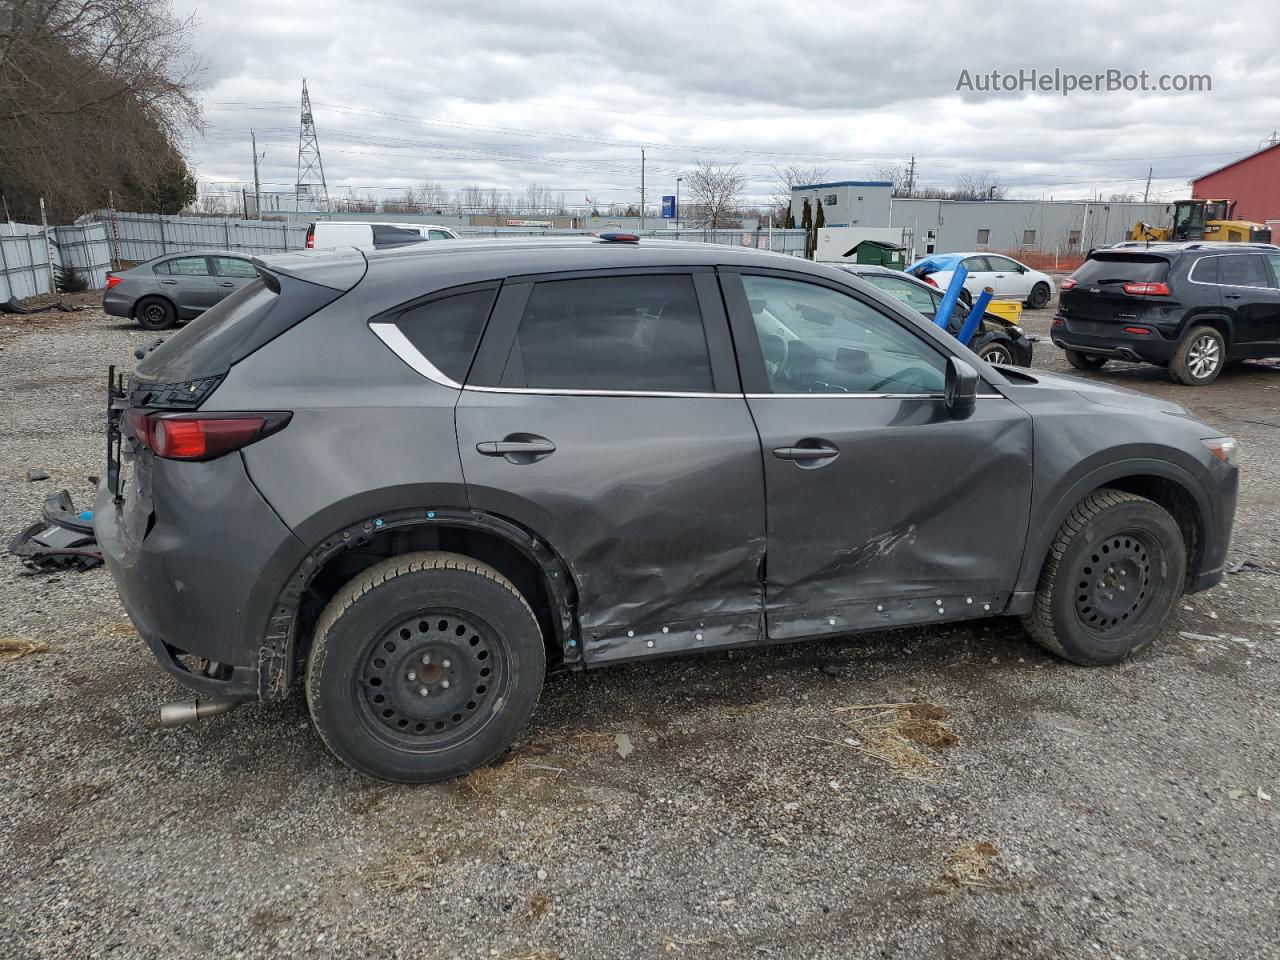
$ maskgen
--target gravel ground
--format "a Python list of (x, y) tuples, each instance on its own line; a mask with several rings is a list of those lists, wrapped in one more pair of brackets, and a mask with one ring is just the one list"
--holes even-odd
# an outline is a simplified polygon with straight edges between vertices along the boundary
[[(47, 651), (0, 664), (0, 957), (656, 957), (1016, 957), (1179, 958), (1280, 956), (1280, 760), (1278, 706), (1280, 458), (1280, 368), (1253, 363), (1203, 390), (1175, 386), (1157, 369), (1114, 363), (1093, 377), (1176, 400), (1243, 442), (1243, 489), (1231, 558), (1260, 565), (1184, 602), (1163, 639), (1131, 662), (1111, 669), (1077, 669), (1044, 653), (1005, 620), (646, 663), (551, 680), (520, 747), (499, 765), (447, 786), (402, 789), (362, 780), (334, 762), (311, 731), (302, 702), (252, 707), (176, 732), (157, 728), (158, 704), (184, 695), (137, 641), (104, 571), (31, 577), (9, 556), (0, 560), (0, 637), (48, 644)], [(102, 463), (102, 382), (106, 363), (126, 364), (148, 334), (89, 309), (79, 314), (0, 319), (0, 531), (14, 532), (35, 518), (44, 495), (66, 486), (81, 503)], [(840, 707), (928, 699), (958, 744), (920, 747), (913, 766), (873, 758), (877, 729), (851, 730)], [(1069, 370), (1047, 340), (1038, 345), (1037, 368)], [(1050, 311), (1037, 312), (1026, 325), (1045, 335)], [(48, 469), (51, 480), (27, 482), (29, 467)], [(616, 746), (619, 733), (635, 747), (624, 759)]]

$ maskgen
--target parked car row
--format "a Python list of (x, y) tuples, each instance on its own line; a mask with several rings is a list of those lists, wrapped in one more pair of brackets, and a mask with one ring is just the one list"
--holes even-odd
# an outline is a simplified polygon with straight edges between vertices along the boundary
[(497, 756), (517, 735), (535, 708), (548, 664), (576, 670), (643, 658), (1012, 614), (1048, 649), (1079, 664), (1114, 664), (1156, 639), (1184, 590), (1204, 590), (1222, 579), (1236, 498), (1235, 442), (1165, 401), (1017, 367), (990, 365), (875, 281), (796, 258), (726, 246), (605, 236), (297, 253), (256, 259), (254, 278), (148, 353), (108, 404), (112, 439), (92, 518), (105, 561), (134, 625), (162, 665), (202, 698), (168, 711), (179, 721), (287, 695), (301, 685), (318, 735), (345, 764), (385, 781), (420, 782), (456, 776)]

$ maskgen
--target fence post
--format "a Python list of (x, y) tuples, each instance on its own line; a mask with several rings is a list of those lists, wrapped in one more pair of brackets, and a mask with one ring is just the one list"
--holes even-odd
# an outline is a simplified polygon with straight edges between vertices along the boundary
[(57, 293), (57, 285), (54, 263), (54, 251), (51, 243), (49, 226), (47, 222), (45, 202), (42, 196), (39, 200), (42, 230), (45, 248), (50, 286), (50, 293)]
[(287, 220), (281, 223), (282, 229), (282, 235), (283, 241), (282, 252), (289, 252), (289, 243), (288, 222)]
[(230, 237), (230, 219), (224, 219), (224, 227), (225, 245), (228, 250), (232, 249)]
[(12, 299), (12, 287), (9, 280), (9, 271), (5, 249), (6, 236), (0, 235), (0, 276), (2, 276), (4, 281), (4, 290), (8, 295), (5, 300)]

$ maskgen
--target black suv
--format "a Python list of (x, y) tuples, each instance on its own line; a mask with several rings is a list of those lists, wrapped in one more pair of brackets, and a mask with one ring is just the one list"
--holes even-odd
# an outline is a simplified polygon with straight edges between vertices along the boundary
[(1191, 386), (1211, 383), (1227, 364), (1244, 359), (1280, 356), (1280, 247), (1268, 244), (1195, 243), (1113, 247), (1093, 252), (1085, 263), (1061, 284), (1059, 306), (1051, 327), (1051, 340), (1066, 351), (1068, 361), (1079, 370), (1099, 370), (1109, 357), (1166, 366), (1174, 380)]
[(202, 698), (165, 709), (173, 722), (288, 695), (300, 680), (319, 735), (344, 762), (375, 777), (410, 782), (455, 776), (498, 755), (529, 719), (548, 668), (583, 669), (643, 658), (992, 616), (1019, 615), (1037, 641), (1079, 664), (1113, 664), (1154, 640), (1183, 590), (1203, 590), (1221, 579), (1236, 500), (1235, 443), (1170, 403), (1065, 377), (991, 366), (896, 299), (845, 272), (785, 256), (689, 242), (543, 238), (417, 244), (383, 252), (340, 248), (257, 260), (260, 276), (147, 354), (110, 402), (114, 445), (98, 494), (93, 523), (126, 610), (161, 664)]

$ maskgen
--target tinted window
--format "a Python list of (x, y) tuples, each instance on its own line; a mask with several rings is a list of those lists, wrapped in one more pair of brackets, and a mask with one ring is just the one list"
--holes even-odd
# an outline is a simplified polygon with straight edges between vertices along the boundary
[(1267, 265), (1262, 257), (1257, 255), (1236, 255), (1219, 257), (1220, 283), (1227, 285), (1262, 287), (1268, 287), (1271, 283)]
[(963, 264), (970, 273), (981, 272), (988, 272), (990, 268), (986, 257), (971, 257), (963, 260)]
[(492, 288), (460, 294), (434, 301), (406, 310), (397, 317), (396, 326), (421, 354), (442, 372), (456, 382), (462, 383), (465, 379), (490, 310), (495, 292)]
[(242, 259), (229, 257), (213, 257), (212, 261), (217, 275), (227, 277), (240, 277), (251, 278), (257, 275), (256, 271), (250, 262)]
[(1169, 265), (1167, 260), (1159, 257), (1130, 254), (1102, 254), (1089, 258), (1073, 275), (1080, 285), (1130, 282), (1161, 282), (1166, 279)]
[(1273, 284), (1280, 284), (1280, 255), (1274, 254), (1270, 254), (1266, 258), (1269, 260), (1273, 276)]
[(708, 350), (691, 276), (636, 276), (544, 282), (534, 285), (502, 381), (504, 386), (539, 388), (681, 392), (711, 392), (713, 387)]
[(1219, 267), (1222, 257), (1212, 256), (1201, 258), (1194, 263), (1189, 274), (1189, 278), (1196, 282), (1208, 284), (1216, 284), (1220, 283)]
[(744, 276), (743, 280), (764, 357), (771, 388), (776, 393), (887, 393), (892, 394), (941, 393), (945, 379), (945, 357), (896, 321), (846, 294), (810, 283), (770, 277)]
[(876, 286), (886, 293), (922, 314), (931, 315), (936, 312), (937, 300), (933, 294), (919, 284), (894, 276), (874, 274), (864, 274), (861, 278)]
[(205, 257), (186, 257), (168, 261), (169, 273), (173, 275), (196, 276), (209, 276), (209, 270), (208, 263)]

